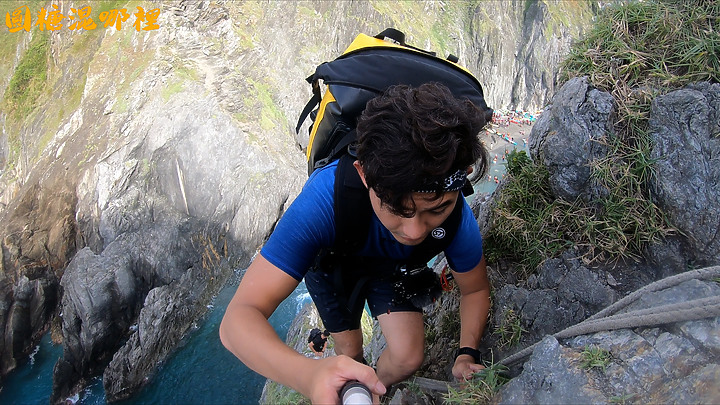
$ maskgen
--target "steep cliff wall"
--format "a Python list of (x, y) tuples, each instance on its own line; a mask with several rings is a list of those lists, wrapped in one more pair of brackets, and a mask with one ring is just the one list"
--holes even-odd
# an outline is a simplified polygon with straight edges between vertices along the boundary
[[(55, 371), (55, 400), (62, 400), (86, 376), (99, 374), (109, 361), (106, 389), (110, 400), (130, 395), (178, 340), (231, 269), (246, 264), (304, 182), (305, 172), (301, 149), (307, 137), (294, 135), (295, 119), (311, 92), (304, 80), (317, 64), (338, 55), (358, 32), (373, 34), (390, 25), (407, 32), (408, 42), (446, 54), (454, 52), (485, 85), (491, 106), (541, 107), (547, 101), (559, 56), (590, 15), (588, 2), (467, 2), (179, 1), (93, 2), (91, 16), (99, 26), (93, 31), (39, 31), (3, 32), (3, 44), (13, 56), (2, 58), (2, 133), (0, 137), (0, 332), (0, 371), (7, 374), (53, 321), (56, 338), (64, 342), (64, 354)], [(138, 8), (160, 10), (157, 30), (136, 31), (132, 15), (119, 30), (101, 25), (99, 13), (125, 7), (131, 16)], [(12, 85), (40, 61), (46, 65), (21, 86)], [(53, 1), (61, 15), (70, 16), (77, 2)], [(188, 303), (181, 317), (168, 316), (166, 304)], [(3, 15), (25, 5), (21, 1), (1, 3)], [(121, 370), (130, 360), (144, 371), (131, 376)], [(28, 4), (33, 16), (50, 2)], [(567, 22), (557, 18), (569, 11), (580, 19)], [(173, 333), (158, 335), (157, 324), (173, 328)], [(31, 49), (39, 51), (40, 59), (32, 60)], [(9, 89), (20, 89), (17, 98)]]

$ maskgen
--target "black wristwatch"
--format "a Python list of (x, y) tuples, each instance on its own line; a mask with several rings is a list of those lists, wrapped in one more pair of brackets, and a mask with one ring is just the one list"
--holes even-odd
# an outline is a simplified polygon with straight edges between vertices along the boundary
[(470, 347), (463, 347), (457, 350), (456, 358), (461, 355), (470, 355), (474, 360), (476, 364), (480, 364), (481, 360), (481, 356), (480, 351)]

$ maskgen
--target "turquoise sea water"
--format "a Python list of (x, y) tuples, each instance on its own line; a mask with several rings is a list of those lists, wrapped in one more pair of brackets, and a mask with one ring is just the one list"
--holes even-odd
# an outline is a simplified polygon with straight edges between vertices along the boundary
[[(161, 366), (155, 378), (135, 397), (120, 404), (257, 404), (266, 379), (246, 367), (221, 345), (217, 331), (225, 309), (237, 286), (237, 277), (217, 295), (206, 318), (184, 340), (181, 348)], [(61, 346), (53, 345), (46, 335), (28, 362), (19, 367), (5, 379), (0, 396), (0, 404), (48, 404), (52, 388), (52, 372), (55, 363), (62, 353)], [(284, 338), (292, 321), (304, 303), (311, 300), (302, 282), (292, 295), (284, 301), (269, 320), (279, 335)], [(96, 377), (85, 391), (69, 401), (81, 405), (106, 404), (101, 377)]]

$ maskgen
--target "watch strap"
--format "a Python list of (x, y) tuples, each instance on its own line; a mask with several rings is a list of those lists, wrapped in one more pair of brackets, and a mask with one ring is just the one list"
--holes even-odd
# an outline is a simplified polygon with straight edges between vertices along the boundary
[(462, 347), (457, 351), (456, 358), (461, 355), (470, 355), (474, 360), (476, 364), (480, 364), (481, 360), (481, 355), (479, 350), (469, 347)]

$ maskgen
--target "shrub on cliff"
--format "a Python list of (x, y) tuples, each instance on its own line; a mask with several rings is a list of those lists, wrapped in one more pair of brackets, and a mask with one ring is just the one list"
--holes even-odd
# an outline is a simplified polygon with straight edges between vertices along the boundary
[(562, 65), (561, 80), (566, 81), (578, 76), (588, 76), (592, 86), (613, 96), (616, 106), (614, 128), (599, 140), (609, 151), (607, 156), (591, 163), (591, 177), (609, 193), (594, 201), (565, 201), (555, 197), (547, 185), (548, 173), (542, 165), (515, 155), (508, 160), (509, 179), (503, 190), (493, 214), (494, 224), (487, 236), (487, 249), (490, 260), (504, 257), (519, 261), (529, 275), (543, 259), (555, 256), (569, 246), (573, 245), (581, 248), (587, 260), (614, 258), (639, 259), (646, 245), (675, 231), (663, 213), (654, 203), (648, 190), (654, 174), (654, 163), (650, 156), (652, 144), (647, 128), (651, 102), (655, 97), (697, 81), (720, 82), (720, 2), (697, 0), (688, 2), (654, 1), (622, 3), (607, 7), (601, 11), (594, 26), (585, 39), (575, 45)]

